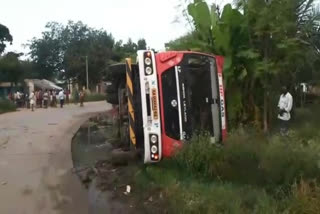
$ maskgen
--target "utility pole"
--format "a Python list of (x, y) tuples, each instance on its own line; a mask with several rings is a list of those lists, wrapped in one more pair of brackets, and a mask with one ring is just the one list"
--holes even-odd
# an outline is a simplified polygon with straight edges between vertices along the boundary
[(89, 89), (89, 84), (88, 71), (88, 56), (86, 56), (86, 87), (88, 91)]

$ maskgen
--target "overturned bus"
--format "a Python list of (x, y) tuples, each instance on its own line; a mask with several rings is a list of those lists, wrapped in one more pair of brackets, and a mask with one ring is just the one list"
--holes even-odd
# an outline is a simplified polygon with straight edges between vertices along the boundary
[(122, 136), (131, 146), (131, 148), (137, 149), (141, 154), (145, 163), (150, 163), (159, 162), (162, 158), (172, 156), (176, 150), (182, 147), (195, 134), (200, 130), (209, 133), (213, 143), (223, 142), (226, 138), (227, 133), (225, 103), (223, 80), (223, 57), (194, 52), (184, 51), (172, 51), (156, 53), (149, 50), (138, 51), (136, 64), (131, 63), (131, 59), (126, 59), (126, 64), (118, 64), (110, 67), (110, 73), (108, 79), (111, 83), (107, 88), (107, 100), (109, 103), (116, 104), (118, 108), (120, 124), (119, 129)]

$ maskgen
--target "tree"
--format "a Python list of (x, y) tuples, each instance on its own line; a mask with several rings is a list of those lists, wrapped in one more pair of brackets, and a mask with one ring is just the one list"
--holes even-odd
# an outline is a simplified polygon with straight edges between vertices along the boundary
[(147, 44), (145, 40), (146, 39), (139, 39), (137, 43), (137, 50), (146, 50), (147, 48)]
[(213, 4), (210, 8), (204, 0), (194, 0), (188, 7), (188, 12), (192, 19), (195, 31), (168, 45), (189, 45), (187, 41), (191, 41), (191, 47), (201, 49), (199, 50), (225, 56), (224, 75), (225, 73), (228, 109), (228, 117), (235, 123), (252, 121), (258, 125), (263, 121), (264, 130), (267, 131), (270, 119), (270, 94), (275, 93), (274, 89), (281, 84), (293, 83), (296, 78), (296, 73), (307, 65), (311, 66), (318, 60), (310, 60), (310, 55), (314, 59), (319, 58), (314, 56), (318, 51), (316, 39), (311, 40), (315, 30), (319, 29), (318, 14), (313, 12), (313, 0), (286, 0), (265, 2), (261, 0), (240, 0), (236, 1), (238, 8), (233, 8), (229, 3), (223, 8), (222, 12)]
[[(188, 12), (192, 18), (195, 30), (192, 34), (193, 39), (192, 46), (196, 45), (201, 51), (203, 51), (225, 56), (224, 73), (227, 97), (229, 124), (235, 124), (241, 121), (253, 120), (252, 121), (258, 120), (258, 116), (255, 112), (257, 109), (252, 95), (253, 75), (252, 71), (259, 56), (259, 55), (250, 45), (248, 29), (245, 16), (238, 10), (232, 8), (230, 4), (226, 5), (221, 13), (214, 3), (210, 9), (206, 2), (202, 1), (196, 1), (188, 5)], [(250, 104), (248, 106), (248, 99)]]
[(90, 83), (96, 83), (101, 80), (102, 72), (113, 56), (112, 50), (114, 45), (114, 39), (112, 35), (103, 30), (97, 30), (89, 27), (81, 22), (75, 22), (69, 21), (66, 26), (55, 22), (48, 23), (46, 26), (46, 31), (42, 32), (42, 37), (38, 39), (33, 39), (30, 45), (31, 52), (30, 52), (32, 60), (35, 62), (36, 67), (39, 71), (41, 78), (54, 79), (58, 78), (66, 80), (70, 80), (71, 79), (83, 85), (86, 81), (86, 76), (85, 57), (87, 56), (89, 60), (89, 77)]
[(55, 22), (51, 22), (46, 25), (47, 30), (42, 33), (42, 38), (34, 38), (29, 45), (30, 51), (31, 49), (30, 55), (32, 60), (35, 64), (35, 68), (39, 74), (39, 78), (52, 79), (56, 78), (59, 72), (63, 71), (63, 64), (64, 44), (61, 38), (62, 32), (64, 27), (60, 24)]
[(20, 80), (21, 82), (22, 73), (23, 71), (20, 63), (19, 58), (22, 54), (11, 52), (10, 52), (1, 58), (0, 63), (0, 82), (9, 82), (13, 84), (17, 84)]
[(146, 50), (147, 48), (147, 44), (145, 40), (146, 39), (139, 39), (137, 43), (137, 44), (133, 42), (131, 38), (129, 38), (127, 42), (124, 45), (122, 40), (116, 41), (113, 49), (113, 53), (112, 60), (115, 62), (122, 62), (126, 59), (124, 58), (135, 58), (136, 56), (137, 50)]
[(1, 24), (0, 25), (0, 55), (2, 54), (6, 47), (6, 44), (4, 43), (8, 42), (12, 43), (13, 39), (12, 35), (10, 34), (9, 29), (5, 26)]
[(27, 60), (20, 60), (20, 64), (22, 72), (21, 78), (20, 78), (21, 80), (28, 79), (39, 79), (41, 78), (39, 72), (38, 74), (38, 70), (34, 67), (36, 66), (33, 61)]
[(40, 78), (53, 79), (71, 80), (80, 83), (80, 85), (85, 85), (86, 81), (86, 57), (88, 58), (89, 76), (89, 81), (94, 84), (100, 81), (108, 70), (107, 68), (109, 64), (124, 61), (125, 58), (130, 57), (135, 57), (137, 49), (146, 49), (146, 43), (145, 39), (140, 39), (137, 44), (130, 39), (125, 43), (123, 44), (122, 40), (116, 41), (111, 34), (101, 29), (99, 30), (92, 28), (81, 22), (77, 22), (69, 21), (66, 26), (56, 22), (51, 22), (46, 25), (46, 29), (42, 34), (42, 38), (34, 38), (29, 45), (31, 50), (30, 54), (37, 70)]

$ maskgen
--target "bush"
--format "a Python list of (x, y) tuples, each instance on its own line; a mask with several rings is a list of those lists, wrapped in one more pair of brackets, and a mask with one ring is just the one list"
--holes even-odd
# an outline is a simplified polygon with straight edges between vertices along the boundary
[(0, 99), (0, 114), (3, 113), (14, 111), (16, 110), (16, 105), (12, 102), (8, 100), (2, 99)]
[(161, 208), (166, 207), (166, 213), (264, 213), (320, 213), (320, 188), (316, 182), (320, 176), (319, 168), (320, 160), (318, 143), (302, 145), (294, 133), (287, 139), (279, 136), (267, 137), (260, 135), (251, 135), (244, 133), (233, 133), (223, 147), (210, 144), (210, 138), (203, 135), (192, 139), (192, 143), (185, 146), (173, 159), (165, 160), (156, 165), (146, 166), (136, 175), (136, 186), (142, 198), (148, 198), (153, 195), (154, 200), (161, 204)]
[[(101, 101), (105, 100), (105, 96), (104, 94), (94, 93), (88, 93), (85, 95), (84, 102), (90, 102)], [(78, 94), (76, 97), (74, 93), (70, 102), (73, 103), (78, 103), (79, 101), (79, 97)]]
[(173, 158), (165, 160), (156, 165), (146, 166), (135, 176), (137, 190), (141, 190), (142, 201), (152, 195), (155, 201), (160, 202), (162, 209), (160, 213), (264, 213), (292, 213), (313, 214), (320, 213), (320, 188), (319, 184), (320, 172), (320, 135), (319, 131), (320, 125), (317, 115), (320, 115), (319, 110), (315, 105), (314, 109), (302, 109), (297, 112), (297, 120), (287, 137), (282, 137), (278, 134), (267, 136), (252, 129), (247, 130), (239, 129), (229, 135), (228, 140), (222, 145), (211, 144), (209, 136), (205, 135), (196, 136), (177, 153)]
[[(148, 166), (136, 175), (137, 187), (140, 189), (139, 196), (143, 198), (148, 198), (152, 195), (153, 200), (161, 204), (161, 212), (155, 212), (156, 213), (175, 213), (179, 214), (198, 213), (227, 213), (242, 214), (249, 213), (277, 213), (276, 211), (278, 206), (274, 198), (261, 189), (247, 185), (241, 186), (229, 183), (225, 183), (220, 181), (203, 182), (193, 178), (183, 173), (183, 170), (173, 170), (162, 164), (159, 166)], [(154, 206), (151, 208), (154, 214)]]
[(85, 102), (88, 102), (101, 101), (105, 100), (105, 96), (104, 94), (94, 93), (90, 93), (92, 94), (87, 94), (85, 97)]
[(283, 138), (276, 136), (269, 139), (261, 135), (233, 134), (226, 143), (223, 148), (211, 145), (208, 138), (204, 137), (200, 137), (194, 138), (190, 144), (186, 146), (178, 153), (173, 161), (176, 161), (180, 166), (185, 168), (192, 175), (208, 179), (216, 179), (230, 182), (268, 187), (271, 189), (278, 186), (291, 186), (297, 179), (304, 178), (309, 179), (320, 178), (319, 164), (320, 162), (320, 142), (316, 137), (307, 145), (302, 144), (299, 138), (294, 134), (287, 138)]
[(302, 180), (302, 181), (293, 185), (291, 194), (287, 201), (286, 206), (287, 204), (287, 213), (298, 214), (316, 214), (320, 213), (320, 189), (319, 185), (315, 182), (307, 182)]

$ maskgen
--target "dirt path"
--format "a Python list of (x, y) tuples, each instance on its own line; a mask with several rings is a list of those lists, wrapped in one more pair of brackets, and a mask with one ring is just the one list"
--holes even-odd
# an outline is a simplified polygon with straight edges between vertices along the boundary
[(17, 112), (0, 115), (0, 214), (77, 214), (88, 213), (87, 192), (82, 188), (79, 180), (72, 172), (71, 147), (70, 145), (73, 135), (84, 121), (95, 113), (104, 111), (112, 107), (104, 102), (87, 103), (84, 108), (70, 104), (63, 109), (38, 109), (34, 112), (24, 110)]

